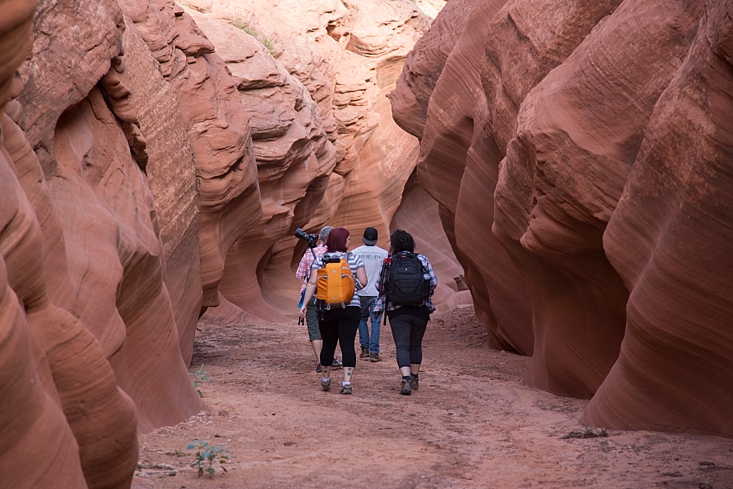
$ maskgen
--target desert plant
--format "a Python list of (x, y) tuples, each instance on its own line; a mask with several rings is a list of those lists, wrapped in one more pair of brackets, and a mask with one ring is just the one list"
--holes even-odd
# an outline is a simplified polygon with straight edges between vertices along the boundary
[(206, 471), (210, 477), (214, 477), (215, 471), (214, 463), (218, 462), (224, 472), (228, 472), (224, 466), (232, 456), (222, 445), (211, 445), (206, 441), (196, 439), (187, 446), (187, 450), (196, 449), (195, 460), (190, 464), (197, 468), (198, 476), (202, 476)]
[(200, 383), (207, 382), (209, 381), (208, 373), (204, 369), (204, 363), (198, 370), (194, 372), (190, 372), (189, 375), (192, 380), (193, 386), (196, 390), (199, 396), (199, 397), (203, 398), (204, 396), (201, 390), (198, 388)]

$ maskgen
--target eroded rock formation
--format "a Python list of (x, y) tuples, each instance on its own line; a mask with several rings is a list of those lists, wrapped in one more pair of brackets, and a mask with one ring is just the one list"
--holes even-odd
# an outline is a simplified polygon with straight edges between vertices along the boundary
[[(731, 103), (731, 1), (666, 3), (626, 1), (555, 3), (531, 0), (479, 3), (450, 1), (408, 59), (396, 92), (391, 97), (396, 120), (422, 140), (418, 174), (420, 182), (439, 203), (442, 222), (462, 264), (478, 311), (487, 313), (487, 328), (495, 346), (533, 355), (525, 380), (531, 385), (560, 394), (592, 398), (585, 419), (600, 426), (699, 432), (733, 437), (728, 410), (733, 339), (728, 333), (733, 306), (729, 246), (731, 227), (722, 216), (731, 213), (731, 184), (723, 169), (730, 165)], [(467, 10), (470, 18), (458, 41), (453, 40)], [(447, 57), (439, 48), (441, 36), (452, 49)]]
[(230, 250), (220, 290), (225, 298), (251, 315), (270, 320), (284, 320), (280, 311), (291, 309), (298, 285), (291, 274), (305, 248), (291, 236), (297, 226), (313, 233), (326, 224), (348, 227), (357, 237), (367, 225), (380, 230), (380, 245), (387, 247), (390, 223), (401, 202), (403, 188), (413, 170), (417, 155), (417, 141), (394, 124), (386, 94), (392, 90), (407, 52), (431, 22), (411, 1), (368, 1), (254, 5), (222, 0), (195, 0), (189, 3), (191, 14), (223, 56), (230, 71), (241, 81), (238, 86), (243, 102), (252, 115), (254, 149), (258, 164), (264, 212), (260, 223), (244, 235)]
[(587, 407), (585, 418), (596, 425), (611, 425), (631, 429), (684, 430), (731, 437), (733, 433), (729, 407), (733, 397), (728, 387), (733, 380), (733, 332), (730, 327), (733, 314), (733, 263), (731, 254), (733, 196), (730, 170), (733, 152), (733, 2), (704, 2), (696, 32), (689, 31), (684, 43), (690, 47), (678, 55), (680, 62), (650, 115), (640, 148), (615, 211), (611, 216), (603, 240), (608, 258), (630, 292), (626, 308), (626, 329), (619, 358)]
[[(204, 310), (223, 304), (219, 314), (269, 320), (285, 318), (277, 311), (283, 303), (291, 307), (297, 284), (292, 274), (296, 246), (292, 233), (297, 226), (314, 229), (331, 220), (355, 228), (378, 224), (384, 234), (402, 199), (402, 191), (416, 163), (417, 141), (396, 128), (384, 94), (392, 89), (406, 52), (430, 23), (411, 1), (354, 4), (328, 1), (293, 18), (293, 30), (270, 42), (232, 16), (222, 19), (187, 10), (169, 0), (40, 1), (1, 0), (0, 34), (0, 226), (0, 329), (3, 371), (13, 373), (3, 389), (6, 401), (0, 419), (3, 443), (0, 479), (13, 487), (128, 487), (137, 459), (137, 432), (182, 421), (203, 407), (187, 375), (197, 320)], [(441, 234), (432, 226), (426, 244), (443, 256), (437, 268), (460, 278), (460, 271)], [(409, 216), (412, 201), (435, 212), (435, 204), (423, 193), (413, 192), (403, 207)], [(457, 284), (441, 288), (440, 300), (447, 301), (461, 288)], [(23, 457), (41, 458), (29, 469)], [(296, 25), (306, 17), (308, 30)]]

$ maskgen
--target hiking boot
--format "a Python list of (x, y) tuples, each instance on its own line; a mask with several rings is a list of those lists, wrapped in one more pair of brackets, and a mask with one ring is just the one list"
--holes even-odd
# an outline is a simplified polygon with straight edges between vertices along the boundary
[(382, 361), (382, 360), (378, 353), (371, 353), (370, 356), (370, 362), (378, 362)]
[(361, 350), (360, 358), (369, 358), (370, 356), (369, 350), (368, 347), (362, 347)]
[(322, 371), (322, 365), (319, 363), (317, 363), (315, 367), (315, 371), (318, 373), (321, 373)]
[(411, 388), (410, 386), (411, 382), (403, 379), (402, 382), (400, 393), (402, 395), (410, 395), (411, 393)]
[(332, 363), (332, 368), (337, 369), (337, 368), (341, 368), (343, 367), (343, 363), (339, 357), (334, 357), (334, 359)]
[(343, 394), (348, 394), (348, 395), (352, 394), (352, 387), (349, 383), (349, 385), (342, 385), (340, 393)]
[(329, 379), (325, 380), (326, 379), (321, 378), (321, 386), (323, 391), (329, 391), (331, 387), (331, 380), (329, 376)]
[(411, 377), (410, 382), (411, 386), (411, 390), (418, 390), (418, 385), (419, 381), (418, 377), (412, 376)]

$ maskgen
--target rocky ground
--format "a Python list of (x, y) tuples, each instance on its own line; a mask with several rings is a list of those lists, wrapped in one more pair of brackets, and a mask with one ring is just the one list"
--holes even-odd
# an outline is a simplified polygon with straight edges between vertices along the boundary
[[(164, 427), (140, 437), (140, 461), (133, 485), (134, 489), (335, 487), (426, 488), (556, 488), (579, 487), (604, 488), (733, 488), (733, 440), (713, 437), (591, 429), (577, 421), (587, 401), (559, 397), (524, 386), (521, 378), (529, 359), (487, 348), (485, 334), (468, 307), (433, 316), (424, 343), (424, 361), (419, 390), (409, 397), (398, 395), (399, 380), (389, 326), (382, 329), (383, 362), (358, 361), (352, 396), (339, 395), (338, 388), (323, 393), (313, 368), (315, 362), (304, 327), (293, 323), (260, 325), (199, 323), (191, 371), (209, 409), (177, 426)], [(219, 448), (221, 455), (230, 456), (228, 464), (213, 463), (214, 475), (197, 475), (196, 449), (187, 447), (198, 440)]]

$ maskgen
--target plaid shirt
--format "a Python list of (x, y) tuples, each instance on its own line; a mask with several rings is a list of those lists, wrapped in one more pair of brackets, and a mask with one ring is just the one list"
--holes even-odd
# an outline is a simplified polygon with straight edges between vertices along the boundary
[[(434, 293), (434, 290), (437, 285), (437, 277), (428, 259), (424, 256), (418, 253), (417, 256), (420, 260), (425, 268), (430, 278), (431, 291), (428, 298), (424, 299), (422, 305), (427, 306), (431, 313), (435, 311), (435, 308), (432, 302), (432, 297)], [(391, 311), (403, 306), (393, 304), (391, 301), (386, 301), (385, 295), (382, 295), (382, 286), (381, 281), (382, 279), (381, 274), (376, 284), (377, 290), (380, 291), (380, 295), (377, 300), (374, 306), (374, 312), (385, 311), (385, 302), (387, 302), (386, 307), (386, 311)], [(390, 256), (383, 261), (383, 267), (392, 261)]]
[(314, 248), (312, 253), (307, 249), (301, 259), (296, 274), (296, 278), (303, 280), (303, 284), (300, 293), (303, 294), (310, 276), (310, 272), (314, 259), (313, 255), (315, 252), (316, 258), (320, 258), (327, 250), (326, 245), (322, 244)]

